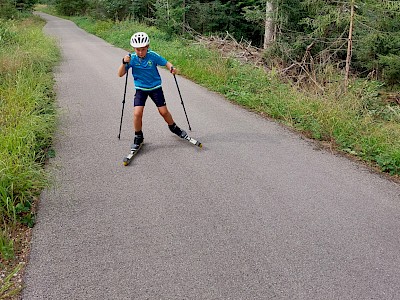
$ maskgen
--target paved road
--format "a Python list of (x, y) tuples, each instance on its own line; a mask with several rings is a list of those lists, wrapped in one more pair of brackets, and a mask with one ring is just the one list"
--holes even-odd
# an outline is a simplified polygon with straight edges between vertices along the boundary
[[(63, 55), (62, 63), (56, 72), (61, 120), (55, 145), (56, 157), (50, 162), (56, 176), (54, 186), (42, 194), (37, 223), (34, 229), (31, 255), (25, 278), (26, 282), (23, 299), (336, 299), (400, 299), (400, 186), (383, 178), (348, 160), (317, 149), (311, 143), (267, 120), (227, 102), (221, 97), (179, 76), (179, 82), (193, 130), (192, 134), (205, 144), (205, 149), (199, 150), (171, 134), (151, 103), (146, 107), (144, 123), (145, 145), (130, 167), (122, 167), (122, 159), (129, 149), (132, 140), (131, 123), (131, 102), (127, 101), (121, 141), (117, 140), (124, 80), (116, 75), (121, 58), (126, 52), (80, 30), (72, 22), (45, 15), (48, 22), (44, 30), (59, 39)], [(165, 94), (171, 111), (178, 124), (185, 128), (185, 119), (173, 77), (162, 69)], [(133, 96), (133, 84), (130, 80), (128, 98)]]

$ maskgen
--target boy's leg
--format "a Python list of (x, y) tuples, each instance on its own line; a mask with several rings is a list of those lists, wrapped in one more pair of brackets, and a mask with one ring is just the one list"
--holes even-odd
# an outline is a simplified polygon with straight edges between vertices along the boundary
[(170, 113), (166, 105), (165, 105), (161, 107), (158, 107), (158, 110), (160, 114), (164, 119), (167, 124), (170, 125), (174, 124), (174, 121), (171, 114)]
[(141, 131), (142, 129), (142, 123), (144, 108), (144, 106), (136, 106), (135, 105), (133, 115), (134, 113), (133, 119), (133, 123), (134, 131)]
[(137, 89), (135, 94), (134, 101), (133, 119), (133, 123), (134, 131), (141, 131), (142, 129), (142, 123), (143, 113), (147, 97), (148, 97), (148, 92)]
[(135, 150), (136, 151), (140, 148), (142, 143), (144, 139), (142, 129), (142, 120), (144, 108), (144, 106), (135, 106), (134, 109), (134, 116), (133, 120), (134, 126), (135, 135), (134, 138), (134, 142), (131, 146), (131, 150)]
[(136, 92), (134, 100), (133, 121), (133, 126), (135, 134), (134, 138), (134, 142), (131, 146), (131, 150), (138, 150), (143, 142), (144, 139), (142, 129), (142, 122), (144, 109), (146, 100), (148, 95), (144, 92), (140, 90), (136, 90)]
[(174, 121), (171, 114), (170, 113), (167, 108), (167, 106), (158, 107), (158, 109), (160, 114), (164, 119), (167, 123), (170, 130), (172, 132), (182, 138), (186, 137), (187, 133), (179, 128)]

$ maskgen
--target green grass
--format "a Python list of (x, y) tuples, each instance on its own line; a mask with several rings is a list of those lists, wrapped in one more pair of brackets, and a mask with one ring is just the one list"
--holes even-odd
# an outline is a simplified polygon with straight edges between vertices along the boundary
[(48, 183), (48, 177), (43, 167), (46, 157), (46, 150), (51, 145), (56, 119), (56, 112), (53, 102), (54, 98), (53, 87), (54, 83), (52, 69), (59, 60), (60, 54), (55, 41), (45, 36), (42, 30), (45, 23), (39, 17), (32, 17), (10, 21), (0, 20), (0, 73), (0, 219), (0, 257), (1, 261), (14, 259), (17, 242), (13, 239), (16, 226), (27, 226), (32, 227), (34, 223), (34, 215), (31, 210), (32, 204), (41, 191)]
[(340, 92), (340, 79), (334, 78), (338, 83), (325, 87), (324, 93), (308, 92), (300, 91), (289, 84), (284, 83), (272, 72), (268, 75), (264, 70), (248, 64), (242, 64), (231, 58), (223, 58), (220, 53), (193, 42), (180, 38), (173, 38), (155, 28), (127, 21), (116, 23), (109, 21), (98, 21), (88, 18), (72, 18), (79, 26), (88, 31), (99, 36), (109, 42), (128, 51), (132, 51), (129, 45), (130, 36), (136, 31), (146, 31), (151, 38), (151, 48), (164, 56), (176, 66), (184, 76), (212, 90), (220, 93), (228, 99), (253, 110), (273, 118), (317, 140), (329, 142), (332, 148), (356, 156), (374, 166), (378, 166), (382, 171), (396, 176), (400, 175), (400, 107), (386, 104), (378, 97), (379, 86), (372, 82), (358, 80), (353, 82), (351, 87), (347, 93)]

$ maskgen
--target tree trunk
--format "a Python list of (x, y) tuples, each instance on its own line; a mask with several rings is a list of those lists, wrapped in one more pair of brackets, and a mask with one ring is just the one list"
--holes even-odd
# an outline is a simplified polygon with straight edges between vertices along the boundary
[(168, 0), (166, 1), (167, 9), (168, 21), (170, 21), (170, 14), (169, 5), (169, 1)]
[(263, 44), (264, 49), (268, 48), (269, 45), (273, 42), (274, 38), (274, 31), (273, 12), (274, 8), (272, 2), (268, 1), (266, 3), (266, 11), (265, 26), (264, 45)]
[(186, 33), (185, 32), (186, 15), (186, 5), (185, 0), (183, 0), (182, 5), (183, 10), (182, 21), (182, 34)]
[(350, 65), (352, 53), (352, 35), (353, 31), (354, 15), (354, 0), (352, 0), (351, 3), (351, 11), (350, 22), (348, 40), (348, 44), (346, 61), (345, 78), (345, 83), (344, 81), (345, 86), (345, 90), (347, 91), (348, 85), (349, 75), (350, 69)]

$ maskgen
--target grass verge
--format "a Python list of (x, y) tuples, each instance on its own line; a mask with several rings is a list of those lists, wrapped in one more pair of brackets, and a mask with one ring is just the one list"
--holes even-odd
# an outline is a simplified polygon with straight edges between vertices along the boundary
[(48, 183), (48, 177), (43, 167), (46, 157), (47, 149), (51, 146), (56, 120), (53, 89), (54, 83), (52, 69), (59, 60), (60, 54), (55, 41), (45, 36), (42, 31), (45, 22), (37, 17), (31, 16), (27, 18), (14, 20), (0, 20), (0, 163), (0, 299), (18, 292), (22, 284), (17, 280), (21, 271), (19, 263), (26, 254), (26, 229), (32, 227), (35, 221), (35, 216), (33, 208), (40, 192)]

